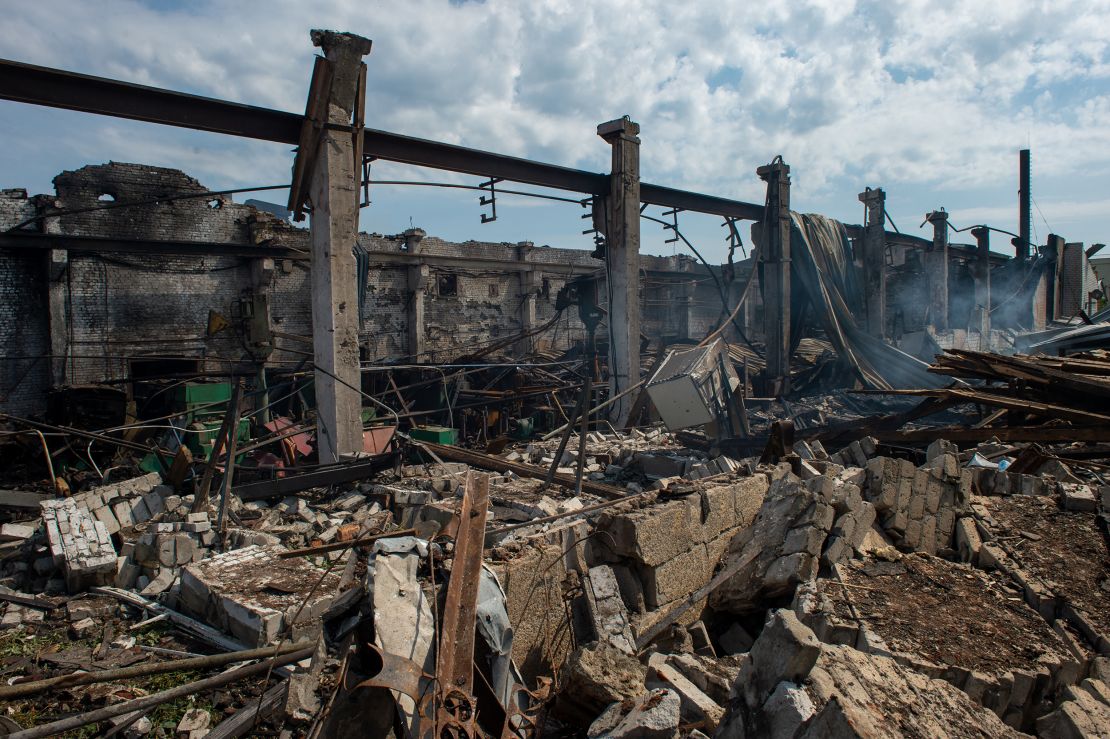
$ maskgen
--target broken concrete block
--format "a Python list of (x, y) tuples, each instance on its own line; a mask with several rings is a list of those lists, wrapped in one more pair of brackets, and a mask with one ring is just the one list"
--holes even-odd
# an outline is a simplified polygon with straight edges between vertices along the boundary
[(794, 612), (786, 609), (779, 609), (771, 613), (764, 628), (749, 653), (753, 672), (753, 688), (758, 703), (762, 704), (780, 681), (800, 683), (807, 677), (821, 653), (821, 646), (813, 632), (800, 621)]
[(635, 654), (635, 643), (625, 609), (617, 579), (611, 567), (603, 565), (589, 569), (590, 590), (588, 599), (594, 622), (594, 627), (599, 639), (607, 641), (617, 648), (629, 654)]
[(956, 548), (961, 561), (975, 565), (979, 564), (979, 556), (982, 545), (982, 541), (972, 517), (962, 517), (955, 524), (955, 538)]
[(634, 558), (642, 564), (653, 566), (661, 564), (687, 551), (692, 541), (700, 541), (700, 535), (696, 537), (692, 528), (695, 524), (693, 508), (684, 500), (676, 500), (644, 510), (623, 514), (603, 516), (598, 527), (612, 534), (615, 554)]
[(779, 683), (761, 708), (770, 719), (769, 736), (778, 737), (795, 737), (798, 729), (816, 713), (816, 707), (804, 688), (797, 684), (789, 681), (784, 681)]
[(1090, 486), (1081, 484), (1059, 482), (1056, 487), (1062, 499), (1064, 509), (1069, 511), (1084, 512), (1093, 512), (1097, 510), (1097, 502), (1094, 491)]
[(0, 541), (20, 541), (32, 538), (41, 528), (39, 524), (5, 523), (0, 528)]
[(319, 713), (321, 706), (321, 702), (317, 692), (319, 680), (310, 673), (296, 672), (289, 676), (289, 688), (286, 694), (284, 709), (284, 715), (296, 722), (307, 722)]
[(618, 703), (611, 705), (590, 727), (586, 735), (591, 739), (670, 739), (676, 736), (681, 720), (681, 702), (679, 697), (674, 691), (667, 689), (652, 690), (626, 709), (624, 704)]
[(699, 722), (711, 732), (715, 731), (724, 713), (722, 708), (674, 667), (668, 664), (666, 655), (655, 653), (650, 656), (648, 662), (649, 668), (647, 687), (654, 689), (662, 688), (672, 690), (679, 695), (680, 703), (680, 714), (682, 719), (690, 723)]
[(648, 607), (654, 609), (690, 594), (709, 581), (712, 573), (705, 544), (695, 544), (692, 549), (654, 567), (645, 566), (640, 568), (641, 579), (643, 583), (645, 600)]
[(942, 455), (958, 455), (959, 451), (956, 445), (946, 440), (938, 439), (929, 444), (926, 451), (926, 458), (929, 462)]
[(97, 629), (99, 625), (94, 619), (87, 617), (78, 621), (71, 623), (69, 629), (69, 633), (72, 638), (78, 640), (84, 639), (90, 637)]
[(748, 652), (754, 642), (753, 638), (748, 633), (739, 623), (734, 623), (725, 631), (719, 637), (718, 642), (723, 651), (729, 654), (739, 654)]
[[(184, 567), (181, 576), (180, 601), (183, 609), (250, 646), (262, 646), (272, 641), (281, 632), (289, 627), (299, 608), (296, 625), (310, 634), (319, 626), (318, 617), (333, 601), (338, 591), (340, 575), (334, 572), (322, 577), (321, 572), (305, 559), (277, 559), (282, 548), (251, 546), (227, 552)], [(315, 585), (314, 595), (304, 601)]]
[(562, 692), (559, 706), (561, 711), (576, 714), (583, 720), (590, 720), (612, 703), (633, 700), (643, 693), (646, 668), (637, 659), (605, 642), (597, 642), (577, 649), (568, 659), (562, 674), (566, 682), (566, 687)]
[(159, 570), (157, 575), (147, 583), (140, 592), (141, 595), (148, 597), (156, 596), (169, 589), (177, 577), (173, 569), (169, 567), (164, 567)]

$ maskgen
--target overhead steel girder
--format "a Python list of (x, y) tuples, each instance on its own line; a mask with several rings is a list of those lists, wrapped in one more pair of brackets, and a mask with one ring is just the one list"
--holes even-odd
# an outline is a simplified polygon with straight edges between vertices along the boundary
[[(303, 115), (0, 59), (0, 98), (8, 100), (294, 145), (298, 143)], [(364, 132), (364, 153), (379, 159), (593, 195), (605, 195), (609, 188), (609, 175), (601, 174), (366, 128)], [(747, 220), (762, 220), (764, 206), (645, 183), (641, 184), (642, 203)]]

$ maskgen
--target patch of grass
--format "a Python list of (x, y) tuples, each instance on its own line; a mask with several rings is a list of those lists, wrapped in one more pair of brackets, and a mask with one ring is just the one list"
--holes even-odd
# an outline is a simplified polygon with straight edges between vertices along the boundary
[(170, 634), (173, 630), (172, 625), (165, 621), (160, 621), (145, 627), (140, 632), (133, 632), (137, 643), (146, 646), (158, 646), (164, 638)]
[(81, 642), (72, 642), (67, 636), (64, 629), (41, 633), (29, 634), (20, 628), (0, 634), (0, 658), (13, 657), (34, 657), (55, 646), (79, 644)]

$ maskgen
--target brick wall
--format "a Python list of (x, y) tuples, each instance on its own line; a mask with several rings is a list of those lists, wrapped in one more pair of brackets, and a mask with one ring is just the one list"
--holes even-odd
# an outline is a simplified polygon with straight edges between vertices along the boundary
[[(45, 357), (50, 351), (46, 302), (44, 257), (40, 254), (0, 249), (0, 346), (4, 347), (0, 361), (0, 409), (18, 415), (32, 413), (40, 407), (49, 384), (49, 362)], [(10, 228), (35, 215), (35, 209), (24, 190), (0, 190), (0, 229)]]
[[(65, 382), (75, 384), (128, 376), (129, 357), (180, 356), (201, 359), (209, 370), (227, 369), (229, 362), (248, 361), (240, 304), (253, 288), (251, 258), (69, 253), (69, 266), (54, 299), (63, 303), (69, 354), (64, 364)], [(450, 242), (427, 236), (409, 254), (404, 237), (360, 233), (359, 242), (370, 254), (360, 336), (366, 357), (380, 359), (411, 355), (407, 326), (414, 295), (409, 286), (410, 264), (428, 264), (423, 335), (426, 359), (447, 360), (494, 341), (515, 336), (525, 328), (526, 286), (536, 292), (535, 327), (554, 317), (557, 292), (578, 274), (603, 274), (604, 263), (586, 251), (536, 247), (528, 243)], [(41, 199), (53, 207), (69, 210), (96, 209), (44, 220), (47, 232), (113, 238), (248, 244), (274, 243), (308, 250), (309, 232), (224, 196), (206, 196), (207, 187), (178, 170), (115, 162), (60, 173), (54, 180), (56, 195)], [(642, 331), (648, 337), (702, 337), (720, 313), (719, 296), (705, 271), (688, 257), (643, 257)], [(43, 256), (0, 252), (0, 329), (9, 357), (49, 355), (48, 287)], [(280, 333), (311, 336), (310, 278), (307, 260), (277, 260), (268, 283), (272, 327)], [(49, 361), (30, 362), (9, 359), (0, 370), (0, 409), (23, 412), (41, 409), (49, 382)], [(551, 330), (532, 339), (534, 348), (564, 349), (585, 336), (576, 311), (570, 309)], [(0, 225), (11, 226), (35, 213), (35, 202), (22, 191), (4, 191), (0, 201)], [(209, 337), (206, 331), (210, 310), (231, 318), (232, 327)], [(270, 358), (278, 363), (302, 361), (305, 355), (279, 349)], [(280, 338), (275, 344), (304, 352), (308, 346)], [(204, 196), (168, 201), (163, 199), (193, 193)], [(607, 304), (603, 285), (599, 304)], [(129, 207), (104, 207), (139, 202)]]

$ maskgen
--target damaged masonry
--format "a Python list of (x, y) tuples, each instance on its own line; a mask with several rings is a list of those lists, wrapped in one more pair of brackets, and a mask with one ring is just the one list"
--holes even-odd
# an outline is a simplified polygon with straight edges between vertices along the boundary
[[(887, 231), (883, 190), (866, 188), (862, 226), (790, 210), (790, 167), (778, 157), (755, 173), (768, 188), (762, 206), (640, 182), (639, 126), (625, 116), (597, 127), (613, 158), (606, 176), (365, 128), (368, 39), (315, 30), (316, 59), (304, 116), (2, 61), (0, 98), (296, 145), (286, 208), (238, 202), (177, 170), (114, 161), (58, 174), (52, 195), (0, 190), (0, 475), (0, 695), (4, 730), (13, 737), (43, 737), (77, 730), (124, 736), (619, 737), (1096, 737), (1110, 728), (1110, 309), (1088, 260), (1101, 246), (1029, 238), (1029, 152), (1021, 154), (1023, 224), (1012, 258), (991, 250), (989, 226), (973, 228), (974, 244), (955, 243), (946, 211), (930, 211), (933, 240)], [(414, 227), (394, 236), (359, 232), (376, 158), (483, 177), (481, 203), (494, 219), (503, 181), (563, 191), (594, 228), (593, 253), (521, 243), (447, 242)], [(639, 254), (642, 206), (649, 206), (680, 210), (721, 216), (739, 245), (742, 221), (750, 222), (751, 255), (724, 265)]]

